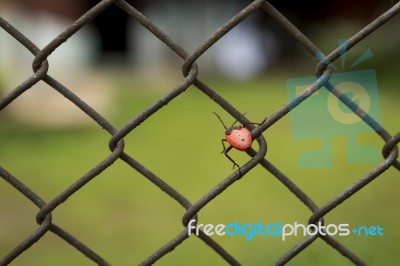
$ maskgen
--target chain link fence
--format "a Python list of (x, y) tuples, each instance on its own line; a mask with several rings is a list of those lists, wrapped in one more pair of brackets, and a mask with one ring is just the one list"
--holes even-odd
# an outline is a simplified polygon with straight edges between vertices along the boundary
[[(188, 223), (202, 214), (201, 210), (226, 190), (235, 182), (244, 178), (255, 166), (259, 165), (272, 175), (304, 204), (308, 207), (312, 214), (309, 218), (309, 224), (324, 223), (324, 217), (338, 206), (367, 186), (389, 168), (400, 170), (397, 146), (400, 140), (400, 132), (389, 132), (372, 117), (363, 110), (344, 93), (329, 82), (333, 71), (328, 62), (332, 62), (339, 58), (343, 50), (349, 50), (394, 17), (400, 12), (400, 3), (395, 4), (385, 12), (334, 50), (326, 55), (292, 23), (267, 1), (256, 0), (252, 2), (225, 23), (191, 53), (186, 51), (149, 19), (125, 1), (119, 0), (103, 0), (93, 7), (73, 23), (41, 50), (11, 24), (0, 16), (0, 25), (16, 42), (21, 44), (35, 56), (32, 64), (34, 73), (9, 93), (0, 99), (0, 111), (4, 109), (38, 82), (43, 81), (76, 106), (110, 134), (109, 146), (110, 154), (96, 166), (48, 202), (22, 182), (7, 169), (0, 167), (1, 182), (6, 182), (39, 208), (36, 218), (39, 227), (17, 246), (6, 254), (1, 254), (0, 265), (6, 265), (10, 263), (50, 232), (74, 247), (92, 261), (100, 265), (107, 265), (111, 264), (88, 246), (52, 221), (52, 214), (60, 205), (117, 161), (122, 161), (135, 170), (171, 197), (187, 211), (182, 216), (183, 230), (139, 264), (150, 265), (160, 260), (189, 238), (197, 236), (188, 234)], [(183, 82), (173, 89), (119, 129), (60, 82), (48, 74), (49, 66), (47, 58), (72, 36), (112, 5), (116, 5), (161, 41), (183, 60), (182, 66)], [(184, 195), (139, 162), (124, 150), (124, 138), (166, 105), (179, 97), (191, 85), (208, 97), (241, 123), (248, 125), (253, 139), (257, 141), (259, 146), (258, 150), (251, 149), (247, 151), (250, 160), (195, 202), (190, 202)], [(267, 157), (267, 141), (262, 134), (268, 131), (271, 127), (295, 108), (308, 100), (309, 96), (321, 89), (326, 88), (348, 107), (384, 140), (382, 151), (383, 158), (379, 165), (321, 207), (289, 177), (284, 174), (284, 170), (278, 169)], [(254, 12), (264, 12), (280, 25), (285, 32), (309, 51), (311, 57), (316, 57), (320, 59), (315, 71), (317, 80), (295, 98), (271, 114), (258, 126), (251, 125), (242, 112), (221, 96), (203, 80), (198, 79), (199, 68), (196, 61), (226, 34)], [(284, 265), (312, 245), (315, 240), (321, 239), (355, 265), (365, 265), (366, 262), (348, 247), (329, 235), (316, 234), (306, 237), (275, 261), (275, 265)], [(239, 261), (213, 238), (201, 231), (197, 237), (207, 246), (218, 254), (230, 265), (240, 265)]]

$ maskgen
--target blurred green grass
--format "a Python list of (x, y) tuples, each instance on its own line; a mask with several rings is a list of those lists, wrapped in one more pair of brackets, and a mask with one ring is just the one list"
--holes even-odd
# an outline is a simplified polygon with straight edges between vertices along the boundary
[[(53, 214), (53, 222), (65, 229), (114, 265), (130, 265), (139, 263), (182, 231), (181, 218), (185, 211), (180, 205), (123, 162), (118, 161), (57, 208)], [(220, 153), (222, 148), (220, 143), (224, 130), (212, 113), (217, 111), (228, 124), (233, 120), (216, 104), (192, 86), (187, 91), (147, 120), (125, 138), (125, 151), (194, 203), (232, 172), (231, 163)], [(4, 120), (0, 127), (0, 164), (48, 202), (109, 155), (108, 144), (110, 135), (99, 127), (61, 129), (43, 126), (29, 126)], [(389, 265), (398, 260), (396, 249), (400, 236), (397, 226), (399, 217), (397, 192), (400, 182), (397, 171), (390, 169), (379, 178), (326, 216), (325, 223), (348, 223), (353, 226), (380, 224), (384, 229), (384, 237), (338, 237), (340, 242), (372, 265)], [(270, 174), (258, 166), (200, 211), (199, 222), (216, 224), (237, 222), (246, 223), (298, 222), (306, 224), (311, 212)], [(319, 140), (296, 142), (291, 133), (290, 119), (287, 115), (264, 134), (268, 143), (267, 158), (287, 175), (320, 206), (327, 202), (374, 168), (378, 164), (347, 164), (345, 156), (346, 152), (345, 137), (333, 138), (334, 167), (325, 169), (304, 169), (299, 166), (298, 159), (302, 151), (318, 147)], [(287, 102), (285, 81), (290, 75), (276, 74), (250, 81), (212, 80), (207, 83), (252, 121), (257, 122), (270, 115)], [(0, 186), (0, 256), (4, 255), (29, 235), (37, 226), (34, 222), (37, 208), (3, 181)], [(106, 118), (119, 129), (180, 81), (171, 80), (165, 83), (145, 81), (133, 83), (130, 79), (116, 81), (115, 114)], [(303, 237), (293, 237), (283, 242), (280, 238), (259, 237), (247, 242), (244, 237), (214, 237), (213, 238), (244, 265), (268, 265), (275, 261)], [(85, 257), (56, 236), (48, 233), (30, 249), (17, 258), (12, 265), (92, 265)], [(224, 261), (199, 239), (190, 238), (158, 262), (157, 265), (185, 265), (190, 261), (192, 265), (225, 265)], [(291, 265), (352, 265), (320, 239), (295, 258)], [(399, 94), (390, 88), (396, 84), (386, 79), (380, 86), (380, 100), (383, 124), (391, 133), (398, 131), (399, 125), (397, 115)], [(373, 133), (366, 135), (363, 141), (378, 148), (382, 147), (383, 141)], [(244, 153), (232, 151), (231, 155), (241, 165), (249, 159)]]

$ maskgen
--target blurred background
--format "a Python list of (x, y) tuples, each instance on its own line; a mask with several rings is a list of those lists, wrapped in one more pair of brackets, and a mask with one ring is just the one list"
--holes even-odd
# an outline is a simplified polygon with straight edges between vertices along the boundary
[[(70, 38), (49, 56), (49, 74), (85, 101), (117, 128), (121, 128), (150, 105), (182, 82), (181, 66), (183, 61), (164, 44), (116, 6), (112, 6)], [(48, 202), (109, 155), (108, 143), (111, 136), (75, 106), (43, 82), (39, 82), (0, 112), (0, 164)], [(65, 229), (114, 265), (128, 265), (139, 263), (183, 230), (180, 219), (186, 210), (120, 160), (53, 211), (53, 222)], [(255, 122), (260, 122), (288, 102), (286, 83), (288, 79), (312, 76), (318, 61), (264, 12), (258, 10), (227, 34), (198, 59), (199, 78)], [(228, 125), (233, 119), (205, 95), (192, 86), (188, 90), (154, 115), (125, 138), (125, 151), (194, 203), (231, 173), (231, 164), (220, 152), (224, 130), (211, 112), (218, 112)], [(287, 175), (319, 205), (323, 205), (377, 166), (379, 162), (354, 164), (347, 161), (348, 147), (346, 134), (332, 137), (332, 168), (302, 168), (298, 159), (304, 151), (320, 148), (321, 139), (297, 141), (288, 114), (264, 133), (268, 143), (267, 158)], [(355, 226), (380, 224), (384, 229), (384, 237), (343, 237), (337, 239), (371, 265), (398, 265), (397, 244), (400, 239), (397, 189), (400, 184), (398, 171), (390, 169), (375, 181), (326, 216), (326, 223), (348, 223)], [(199, 212), (201, 223), (261, 222), (306, 223), (311, 212), (269, 173), (257, 167)], [(338, 46), (338, 40), (349, 38), (396, 3), (392, 1), (269, 1), (326, 54)], [(162, 1), (128, 1), (190, 54), (225, 22), (247, 5), (249, 1)], [(398, 71), (400, 36), (398, 32), (399, 17), (395, 17), (347, 52), (344, 64), (339, 59), (335, 62), (338, 72), (368, 69), (376, 70), (382, 126), (394, 135), (399, 129), (398, 115), (399, 110)], [(99, 1), (0, 0), (0, 15), (26, 36), (41, 49)], [(3, 180), (0, 184), (0, 257), (6, 254), (30, 234), (37, 226), (35, 222), (36, 207)], [(226, 236), (214, 239), (245, 265), (270, 265), (303, 238), (297, 236), (284, 242), (275, 238), (256, 238), (251, 241)], [(0, 33), (0, 96), (4, 96), (33, 74), (31, 65), (35, 57), (1, 28)], [(91, 265), (85, 257), (49, 232), (41, 240), (15, 260), (11, 265)], [(157, 265), (181, 265), (196, 257), (195, 265), (224, 265), (224, 261), (199, 239), (191, 238), (159, 261)], [(318, 240), (293, 260), (292, 265), (352, 265), (322, 241)], [(360, 142), (381, 150), (384, 143), (373, 131), (358, 137)], [(350, 70), (350, 66), (369, 48), (374, 55)], [(241, 165), (250, 158), (233, 150), (231, 155)]]

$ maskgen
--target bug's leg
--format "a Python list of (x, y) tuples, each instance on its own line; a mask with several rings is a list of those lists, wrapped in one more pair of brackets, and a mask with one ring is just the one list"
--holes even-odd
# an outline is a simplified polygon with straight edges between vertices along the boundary
[(263, 123), (256, 123), (250, 122), (252, 123), (244, 123), (243, 126), (246, 127), (246, 125), (258, 125), (258, 126), (262, 124)]
[(226, 149), (224, 142), (227, 142), (227, 140), (223, 139), (221, 141), (223, 148), (222, 152), (220, 153), (224, 153)]
[(233, 170), (234, 169), (236, 165), (239, 169), (240, 171), (240, 166), (227, 154), (233, 147), (234, 146), (229, 146), (228, 148), (223, 151), (224, 155), (234, 164), (233, 166)]
[[(232, 123), (231, 127), (232, 127), (239, 121), (237, 119)], [(244, 116), (248, 113), (244, 113), (242, 115)]]
[(243, 126), (247, 127), (245, 126), (249, 124), (255, 125), (258, 125), (259, 126), (264, 123), (267, 119), (269, 117), (267, 117), (260, 123), (256, 123), (252, 122), (248, 123), (244, 123)]

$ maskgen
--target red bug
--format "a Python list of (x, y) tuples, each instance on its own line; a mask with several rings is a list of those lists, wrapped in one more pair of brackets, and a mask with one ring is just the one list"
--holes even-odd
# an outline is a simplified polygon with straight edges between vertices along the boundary
[[(240, 166), (227, 154), (232, 148), (234, 148), (240, 151), (246, 151), (251, 148), (252, 142), (252, 138), (250, 130), (243, 125), (239, 126), (234, 126), (237, 120), (228, 128), (224, 123), (218, 114), (214, 112), (214, 113), (220, 121), (224, 127), (226, 131), (225, 132), (225, 139), (222, 139), (223, 150), (222, 153), (234, 164), (233, 167), (234, 169), (236, 165), (240, 170)], [(224, 142), (228, 142), (230, 145), (226, 149)], [(257, 123), (248, 123), (251, 124), (259, 124)]]

